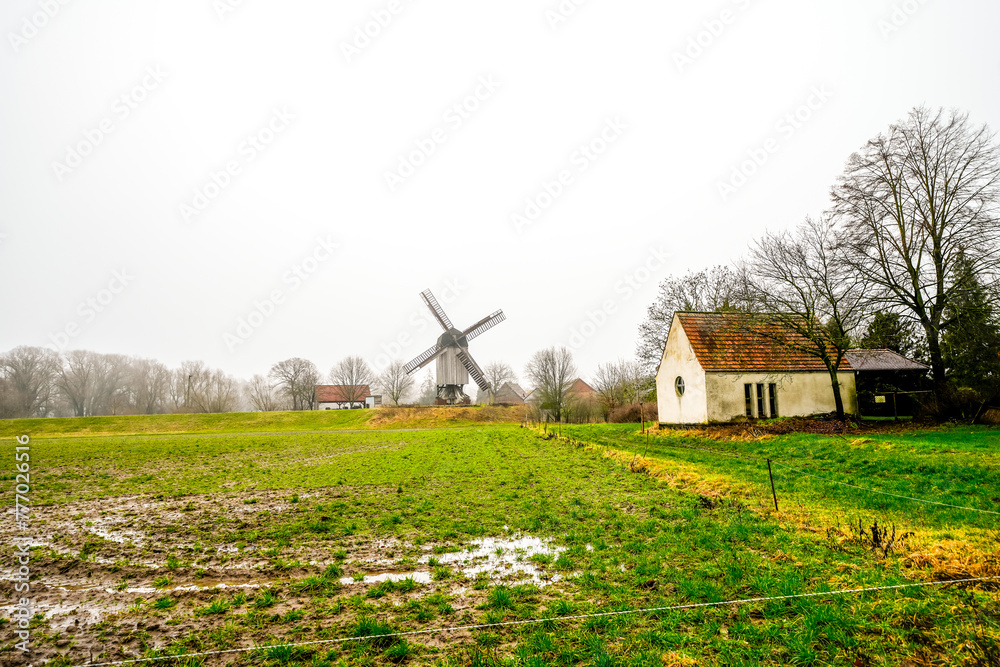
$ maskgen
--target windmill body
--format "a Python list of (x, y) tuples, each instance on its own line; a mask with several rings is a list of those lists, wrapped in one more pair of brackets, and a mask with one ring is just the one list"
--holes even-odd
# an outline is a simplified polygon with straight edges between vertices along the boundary
[(455, 404), (471, 402), (464, 390), (464, 386), (469, 383), (470, 376), (483, 391), (493, 392), (484, 376), (483, 372), (469, 352), (469, 341), (506, 319), (503, 313), (500, 309), (464, 330), (460, 330), (453, 326), (450, 320), (429, 289), (421, 293), (421, 297), (444, 331), (433, 346), (407, 364), (404, 369), (409, 375), (436, 360), (437, 404)]

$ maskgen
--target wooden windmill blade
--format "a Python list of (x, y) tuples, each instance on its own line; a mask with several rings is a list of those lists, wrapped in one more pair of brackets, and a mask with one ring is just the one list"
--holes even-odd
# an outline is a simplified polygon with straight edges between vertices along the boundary
[(404, 367), (404, 372), (410, 374), (419, 369), (424, 367), (443, 353), (447, 348), (436, 343), (435, 345), (425, 351), (409, 362)]
[(492, 389), (490, 385), (486, 380), (483, 371), (471, 356), (465, 349), (460, 349), (457, 355), (459, 359), (468, 371), (470, 375), (479, 387), (485, 392), (492, 393)]
[(454, 328), (452, 323), (432, 293), (430, 289), (423, 291), (420, 295), (439, 323), (444, 331), (448, 331)]
[(505, 321), (505, 316), (502, 310), (498, 310), (466, 329), (462, 334), (466, 339), (466, 341), (470, 341), (501, 322)]

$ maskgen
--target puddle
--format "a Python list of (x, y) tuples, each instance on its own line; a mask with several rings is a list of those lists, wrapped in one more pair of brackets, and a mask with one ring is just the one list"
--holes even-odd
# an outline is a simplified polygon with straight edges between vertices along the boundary
[(119, 544), (125, 544), (130, 543), (136, 547), (141, 547), (145, 545), (146, 536), (138, 531), (124, 529), (116, 531), (95, 527), (88, 527), (86, 531), (87, 532), (103, 539), (109, 541)]
[(111, 594), (142, 595), (164, 595), (174, 592), (193, 592), (209, 590), (242, 589), (256, 589), (270, 586), (276, 583), (282, 583), (286, 580), (271, 580), (244, 582), (246, 581), (223, 581), (212, 584), (202, 585), (193, 584), (158, 588), (150, 586), (139, 586), (120, 589), (116, 587), (97, 584), (71, 585), (65, 585), (42, 581), (41, 584), (56, 591), (69, 593), (78, 592), (103, 592)]
[[(549, 556), (553, 560), (567, 548), (550, 545), (552, 541), (528, 535), (511, 538), (486, 538), (474, 540), (465, 551), (443, 554), (436, 558), (441, 564), (457, 563), (462, 565), (462, 571), (466, 576), (473, 577), (483, 573), (488, 574), (491, 579), (505, 578), (513, 574), (523, 575), (517, 583), (532, 583), (542, 586), (559, 581), (562, 577), (557, 574), (545, 579), (531, 557), (537, 555)], [(429, 562), (430, 556), (420, 557), (420, 562)]]
[(381, 583), (387, 581), (398, 582), (408, 578), (412, 579), (419, 584), (430, 584), (432, 581), (432, 576), (430, 572), (424, 571), (417, 571), (406, 573), (395, 573), (389, 572), (373, 575), (366, 575), (362, 581), (357, 581), (351, 577), (345, 577), (340, 579), (340, 583), (344, 585), (349, 585), (362, 583), (369, 584)]
[[(432, 558), (440, 565), (449, 565), (461, 571), (463, 575), (474, 578), (481, 574), (487, 574), (491, 580), (515, 579), (514, 584), (532, 583), (540, 587), (559, 581), (564, 577), (558, 574), (545, 575), (530, 557), (538, 555), (549, 556), (553, 561), (565, 548), (552, 545), (550, 540), (535, 537), (528, 535), (509, 538), (486, 538), (473, 540), (468, 548), (462, 551), (442, 554), (438, 556), (424, 555), (417, 559), (419, 563), (429, 565)], [(400, 581), (408, 577), (421, 584), (431, 584), (432, 574), (428, 571), (415, 571), (406, 573), (386, 572), (367, 575), (360, 582), (348, 576), (340, 579), (342, 584), (349, 585), (361, 583), (372, 584), (387, 581)], [(368, 563), (386, 566), (396, 562), (387, 558)]]

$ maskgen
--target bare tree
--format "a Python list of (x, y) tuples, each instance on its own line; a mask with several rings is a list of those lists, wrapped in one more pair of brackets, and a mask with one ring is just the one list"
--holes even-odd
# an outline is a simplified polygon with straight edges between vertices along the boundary
[(941, 347), (941, 337), (951, 324), (945, 313), (960, 287), (953, 278), (955, 262), (964, 255), (974, 273), (985, 285), (995, 282), (1000, 252), (1000, 227), (997, 216), (1000, 193), (1000, 150), (987, 126), (971, 127), (967, 114), (918, 107), (912, 110), (906, 120), (892, 125), (887, 132), (869, 141), (862, 150), (852, 155), (832, 192), (835, 213), (844, 227), (849, 260), (854, 270), (870, 284), (870, 310), (882, 309), (907, 313), (924, 331), (932, 375), (940, 398), (945, 387), (946, 370)]
[(518, 379), (516, 374), (510, 365), (503, 362), (491, 362), (484, 367), (484, 377), (492, 389), (488, 397), (488, 401), (492, 404), (495, 400), (497, 393), (507, 382), (516, 383)]
[(250, 379), (245, 388), (245, 393), (247, 401), (254, 410), (265, 412), (275, 411), (281, 409), (281, 400), (278, 396), (274, 382), (263, 375), (257, 374)]
[(556, 421), (560, 421), (567, 403), (567, 392), (572, 381), (576, 376), (577, 371), (570, 351), (564, 347), (556, 348), (552, 347), (535, 353), (526, 367), (526, 374), (535, 386), (535, 395), (542, 409), (549, 412)]
[(636, 354), (645, 374), (653, 374), (663, 353), (669, 328), (675, 312), (692, 311), (716, 311), (745, 310), (738, 298), (738, 283), (736, 274), (727, 266), (717, 266), (710, 269), (689, 273), (680, 277), (668, 277), (660, 283), (656, 301), (648, 307), (646, 320), (640, 325)]
[(864, 319), (864, 283), (847, 262), (843, 246), (836, 245), (836, 229), (830, 221), (809, 219), (794, 232), (767, 233), (751, 247), (749, 256), (741, 268), (744, 301), (755, 305), (757, 311), (766, 315), (748, 318), (756, 334), (771, 338), (777, 343), (821, 360), (829, 373), (838, 419), (844, 419), (844, 407), (839, 378), (840, 367), (854, 334)]
[(415, 385), (415, 379), (404, 370), (405, 363), (394, 359), (379, 375), (376, 381), (383, 395), (394, 405), (399, 405), (402, 399)]
[(594, 388), (599, 398), (605, 419), (615, 408), (631, 403), (640, 403), (647, 389), (647, 377), (643, 370), (642, 363), (620, 359), (616, 361), (600, 365), (596, 371)]
[(210, 413), (220, 413), (236, 411), (239, 407), (240, 403), (239, 389), (238, 384), (234, 378), (226, 374), (221, 370), (210, 370), (205, 368), (200, 372), (193, 374), (190, 396), (191, 405), (197, 412)]
[(376, 382), (376, 376), (365, 360), (359, 356), (349, 356), (338, 363), (330, 370), (330, 379), (332, 384), (342, 386), (343, 397), (353, 409), (355, 403), (363, 403), (367, 397), (366, 389)]
[(209, 369), (202, 361), (182, 362), (181, 368), (176, 372), (175, 383), (179, 383), (184, 387), (186, 411), (209, 413), (231, 412), (239, 409), (241, 403), (240, 388), (237, 381), (220, 370)]
[(135, 358), (130, 360), (127, 379), (130, 395), (130, 400), (133, 411), (139, 414), (157, 414), (162, 413), (166, 399), (171, 374), (165, 365), (155, 360)]
[(84, 350), (71, 350), (63, 355), (60, 371), (56, 381), (57, 389), (72, 411), (74, 416), (80, 417), (92, 415), (92, 399), (95, 369), (92, 360), (92, 353)]
[(315, 388), (319, 381), (319, 372), (316, 366), (310, 361), (300, 358), (292, 358), (273, 365), (269, 372), (269, 377), (275, 380), (281, 392), (291, 403), (293, 410), (312, 410), (315, 406)]
[(50, 350), (40, 347), (20, 346), (0, 356), (0, 376), (5, 379), (9, 394), (8, 400), (13, 417), (36, 417), (45, 416), (51, 408), (54, 395), (54, 387), (59, 368), (59, 359), (57, 354)]
[(598, 366), (594, 379), (594, 387), (602, 404), (602, 414), (606, 420), (611, 411), (625, 403), (625, 384), (621, 376), (620, 361), (602, 364)]

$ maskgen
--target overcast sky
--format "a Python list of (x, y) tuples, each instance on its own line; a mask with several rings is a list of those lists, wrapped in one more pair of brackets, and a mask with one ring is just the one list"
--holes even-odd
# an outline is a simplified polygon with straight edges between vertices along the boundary
[(570, 346), (585, 378), (603, 361), (633, 357), (637, 328), (663, 277), (735, 260), (764, 229), (788, 228), (827, 207), (829, 190), (851, 153), (917, 105), (956, 107), (1000, 130), (1000, 5), (994, 0), (901, 0), (656, 2), (649, 0), (542, 1), (379, 0), (370, 2), (230, 0), (5, 0), (0, 11), (0, 313), (0, 351), (24, 344), (151, 356), (172, 366), (193, 358), (245, 378), (291, 356), (308, 357), (324, 372), (345, 355), (360, 354), (377, 366), (394, 356), (406, 361), (433, 344), (440, 331), (426, 319), (419, 292), (430, 287), (460, 329), (502, 307), (508, 320), (472, 343), (478, 362), (507, 361), (520, 373), (533, 351), (553, 345)]

